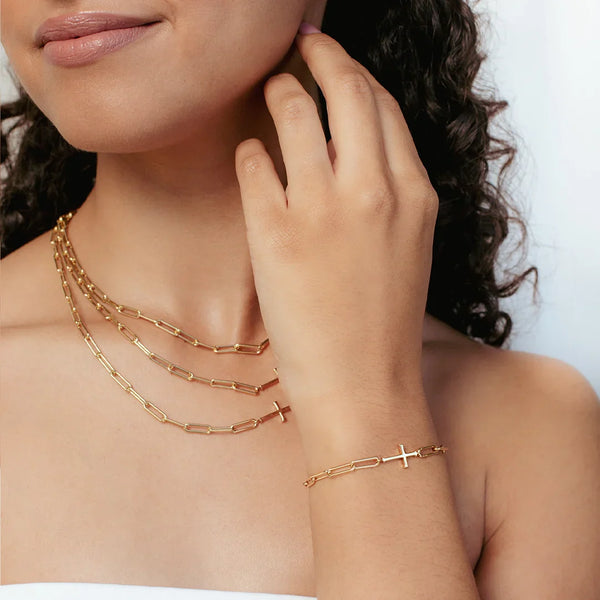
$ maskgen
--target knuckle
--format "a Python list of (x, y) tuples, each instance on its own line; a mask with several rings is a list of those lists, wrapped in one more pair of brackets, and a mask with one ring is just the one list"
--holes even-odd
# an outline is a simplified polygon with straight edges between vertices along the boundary
[(357, 70), (352, 70), (350, 71), (342, 72), (334, 79), (334, 85), (346, 92), (362, 96), (369, 94), (372, 92), (370, 84), (367, 78), (362, 73)]
[(437, 213), (439, 206), (439, 197), (435, 190), (431, 186), (428, 193), (423, 196), (423, 202), (424, 206), (429, 212), (433, 212)]
[(388, 183), (384, 181), (379, 181), (362, 188), (357, 194), (357, 202), (360, 207), (369, 214), (376, 215), (391, 213), (396, 203), (396, 197), (394, 192)]
[(316, 108), (314, 104), (314, 101), (304, 94), (296, 93), (291, 93), (286, 95), (279, 101), (279, 105), (277, 109), (280, 117), (283, 121), (288, 123), (297, 121), (313, 114), (314, 114)]
[(351, 57), (352, 62), (359, 71), (366, 75), (368, 74), (366, 73), (370, 73), (368, 70), (362, 63), (355, 59), (356, 58)]
[(396, 98), (389, 93), (385, 91), (377, 91), (376, 94), (378, 103), (382, 109), (396, 115), (402, 114), (401, 108)]
[(424, 197), (423, 205), (426, 219), (428, 221), (432, 221), (434, 224), (437, 219), (439, 208), (439, 198), (436, 192), (433, 189), (431, 193)]
[(412, 210), (416, 211), (424, 221), (435, 221), (437, 217), (439, 206), (439, 198), (437, 193), (428, 180), (419, 179), (411, 185), (408, 195), (407, 202)]
[(253, 152), (243, 157), (240, 164), (241, 170), (247, 174), (255, 174), (266, 166), (266, 156), (262, 153), (257, 152)]
[(320, 36), (309, 36), (310, 43), (310, 49), (314, 52), (323, 52), (330, 53), (332, 49), (338, 46), (337, 42), (331, 38)]

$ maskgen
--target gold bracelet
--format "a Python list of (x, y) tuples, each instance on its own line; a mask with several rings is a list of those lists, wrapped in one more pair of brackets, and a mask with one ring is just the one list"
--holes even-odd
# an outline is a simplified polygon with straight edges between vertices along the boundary
[(322, 479), (336, 477), (356, 470), (376, 467), (385, 462), (401, 459), (403, 462), (402, 468), (408, 468), (408, 457), (426, 458), (433, 455), (447, 452), (448, 448), (442, 445), (432, 445), (421, 447), (411, 452), (406, 452), (403, 444), (398, 444), (399, 454), (387, 457), (376, 456), (357, 460), (330, 468), (309, 477), (302, 485), (309, 487), (313, 486), (316, 482)]

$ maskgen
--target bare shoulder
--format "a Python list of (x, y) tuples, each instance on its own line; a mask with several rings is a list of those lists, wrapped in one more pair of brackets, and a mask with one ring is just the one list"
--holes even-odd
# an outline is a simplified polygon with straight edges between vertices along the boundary
[(490, 439), (491, 458), (486, 488), (486, 517), (489, 521), (485, 544), (477, 571), (478, 584), (486, 598), (517, 597), (571, 598), (575, 600), (598, 598), (600, 588), (597, 567), (600, 562), (600, 459), (600, 402), (589, 381), (573, 366), (557, 359), (520, 352), (510, 352), (503, 358), (507, 380), (492, 402), (492, 435)]
[(589, 381), (574, 366), (562, 360), (539, 354), (529, 352), (496, 348), (475, 341), (435, 319), (431, 329), (431, 338), (425, 345), (431, 366), (429, 374), (436, 384), (436, 389), (443, 391), (444, 396), (451, 396), (454, 402), (468, 404), (479, 419), (486, 412), (497, 427), (513, 418), (540, 417), (535, 411), (547, 412), (559, 409), (577, 411), (585, 407), (595, 411), (598, 404), (598, 397)]
[(1, 290), (0, 295), (0, 327), (4, 336), (11, 335), (26, 329), (55, 322), (56, 318), (65, 314), (64, 302), (53, 258), (53, 250), (50, 244), (50, 231), (43, 233), (11, 253), (0, 261)]
[(485, 492), (485, 541), (475, 572), (480, 593), (487, 600), (511, 597), (543, 597), (550, 600), (568, 597), (577, 600), (599, 598), (600, 582), (597, 566), (600, 562), (600, 453), (600, 401), (590, 382), (572, 364), (550, 357), (522, 351), (496, 349), (474, 342), (455, 332), (446, 332), (431, 344), (430, 355), (436, 355), (436, 373), (446, 401), (456, 402), (468, 440), (461, 449), (462, 453), (483, 454), (487, 461)]
[(49, 350), (56, 351), (71, 320), (53, 258), (49, 231), (42, 234), (0, 260), (0, 410), (6, 410), (5, 402), (22, 395), (24, 381), (31, 381), (30, 373), (35, 372), (39, 375), (39, 368), (47, 363), (52, 354)]

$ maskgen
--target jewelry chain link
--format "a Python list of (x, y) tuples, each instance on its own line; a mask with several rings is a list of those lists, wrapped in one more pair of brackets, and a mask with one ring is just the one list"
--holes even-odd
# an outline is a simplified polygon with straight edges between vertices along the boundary
[(63, 262), (68, 261), (66, 268), (70, 273), (85, 297), (104, 317), (109, 322), (116, 326), (118, 330), (128, 341), (136, 346), (154, 362), (172, 374), (188, 381), (202, 383), (214, 387), (232, 390), (251, 395), (256, 395), (280, 381), (277, 377), (259, 385), (255, 385), (236, 381), (202, 377), (148, 350), (141, 341), (138, 335), (125, 324), (119, 321), (106, 305), (111, 305), (122, 315), (149, 321), (160, 329), (178, 338), (195, 347), (210, 349), (216, 353), (261, 354), (268, 343), (268, 338), (257, 345), (237, 343), (231, 345), (219, 346), (205, 344), (173, 325), (161, 319), (155, 319), (145, 316), (140, 309), (120, 304), (113, 300), (95, 284), (91, 280), (77, 259), (73, 246), (68, 237), (68, 224), (75, 212), (71, 212), (58, 218), (53, 237), (57, 251), (61, 253)]
[[(83, 321), (77, 309), (65, 271), (72, 271), (72, 265), (66, 264), (65, 256), (57, 248), (58, 225), (52, 231), (50, 243), (54, 248), (53, 256), (57, 271), (60, 277), (65, 300), (69, 304), (71, 317), (89, 349), (95, 357), (121, 388), (134, 397), (149, 414), (160, 422), (176, 426), (185, 432), (205, 434), (218, 433), (239, 433), (253, 429), (266, 421), (279, 416), (282, 422), (286, 422), (285, 413), (291, 411), (290, 406), (280, 407), (276, 400), (272, 402), (276, 410), (257, 418), (251, 418), (225, 426), (182, 422), (170, 418), (161, 408), (147, 400), (135, 390), (130, 381), (117, 370), (113, 366), (101, 350)], [(224, 383), (219, 380), (212, 379), (211, 382)]]
[(411, 457), (422, 458), (427, 458), (436, 454), (442, 454), (448, 451), (448, 447), (441, 445), (430, 445), (421, 447), (416, 450), (406, 453), (403, 444), (398, 444), (399, 454), (384, 458), (380, 456), (370, 457), (352, 461), (344, 464), (332, 467), (311, 476), (302, 483), (306, 487), (312, 487), (316, 482), (327, 478), (331, 478), (357, 470), (376, 467), (383, 463), (393, 460), (404, 460), (403, 468), (408, 468), (407, 458)]

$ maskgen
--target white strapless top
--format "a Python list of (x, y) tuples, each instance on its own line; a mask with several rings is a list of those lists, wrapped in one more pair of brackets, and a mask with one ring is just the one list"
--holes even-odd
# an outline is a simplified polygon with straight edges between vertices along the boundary
[(0, 586), (0, 600), (157, 600), (296, 600), (317, 599), (312, 597), (293, 595), (196, 589), (114, 584), (86, 583), (72, 583), (40, 583), (10, 584)]

